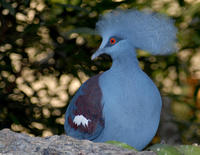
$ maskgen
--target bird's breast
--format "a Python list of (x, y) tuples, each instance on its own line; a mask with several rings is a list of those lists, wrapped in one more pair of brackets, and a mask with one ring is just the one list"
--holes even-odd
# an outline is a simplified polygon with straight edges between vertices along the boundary
[(153, 115), (154, 111), (157, 110), (158, 115), (160, 115), (161, 103), (161, 99), (160, 94), (157, 88), (150, 78), (142, 71), (138, 71), (138, 72), (132, 74), (130, 73), (119, 74), (117, 75), (116, 73), (108, 72), (103, 73), (99, 80), (101, 89), (102, 89), (102, 102), (104, 105), (104, 109), (105, 115), (107, 115), (106, 113), (112, 112), (112, 116), (117, 118), (120, 119), (118, 116), (121, 115), (121, 119), (127, 119), (126, 118), (127, 116), (129, 120), (131, 116), (132, 117), (142, 117), (143, 119), (147, 119)]

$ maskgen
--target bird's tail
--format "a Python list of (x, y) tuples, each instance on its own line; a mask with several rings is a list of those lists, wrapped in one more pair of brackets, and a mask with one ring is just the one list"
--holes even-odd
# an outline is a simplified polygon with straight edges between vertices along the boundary
[(122, 10), (117, 10), (106, 14), (98, 21), (97, 26), (97, 31), (102, 35), (120, 35), (121, 37), (129, 39), (132, 45), (133, 44), (135, 48), (140, 48), (140, 49), (148, 51), (153, 54), (158, 54), (162, 55), (170, 53), (176, 51), (176, 46), (175, 44), (176, 40), (176, 36), (177, 30), (174, 24), (173, 20), (170, 19), (164, 15), (159, 14), (145, 11), (129, 10), (124, 11)]

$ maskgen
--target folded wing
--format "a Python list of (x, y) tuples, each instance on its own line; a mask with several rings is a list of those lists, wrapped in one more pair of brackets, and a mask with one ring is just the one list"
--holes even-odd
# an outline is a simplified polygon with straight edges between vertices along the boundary
[(102, 94), (99, 84), (99, 80), (100, 74), (91, 78), (82, 85), (79, 89), (76, 94), (73, 98), (68, 107), (67, 110), (65, 118), (65, 130), (67, 135), (80, 139), (85, 139), (92, 140), (99, 136), (102, 131), (104, 127), (103, 106), (101, 102)]

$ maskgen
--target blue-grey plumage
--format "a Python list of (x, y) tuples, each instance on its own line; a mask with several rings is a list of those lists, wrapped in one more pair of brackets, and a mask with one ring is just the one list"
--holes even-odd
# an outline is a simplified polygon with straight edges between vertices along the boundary
[[(118, 10), (104, 15), (97, 24), (97, 30), (103, 39), (100, 48), (93, 54), (92, 59), (94, 59), (100, 55), (105, 53), (111, 56), (113, 62), (111, 68), (107, 71), (88, 80), (84, 85), (84, 92), (82, 95), (80, 89), (78, 92), (70, 103), (69, 107), (66, 113), (65, 129), (67, 134), (80, 139), (88, 139), (97, 142), (102, 142), (112, 140), (124, 142), (139, 150), (143, 149), (153, 138), (159, 125), (162, 103), (160, 94), (157, 88), (150, 78), (140, 69), (135, 50), (137, 48), (149, 51), (153, 54), (166, 54), (175, 50), (176, 29), (170, 19), (162, 15), (155, 14), (146, 12), (142, 12), (134, 10), (122, 11)], [(99, 116), (94, 118), (93, 113), (97, 113)], [(81, 106), (87, 107), (84, 111)], [(89, 106), (90, 112), (87, 112)], [(77, 111), (71, 110), (75, 108)], [(69, 115), (71, 118), (69, 121)]]

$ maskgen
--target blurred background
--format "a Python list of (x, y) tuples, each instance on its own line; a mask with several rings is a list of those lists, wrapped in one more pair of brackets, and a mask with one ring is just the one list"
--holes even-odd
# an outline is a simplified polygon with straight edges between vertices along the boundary
[(67, 106), (71, 98), (82, 83), (92, 76), (108, 69), (111, 64), (111, 59), (105, 56), (101, 57), (97, 60), (91, 62), (90, 57), (100, 44), (101, 40), (100, 36), (95, 35), (94, 28), (97, 21), (100, 15), (116, 8), (129, 9), (127, 8), (147, 9), (166, 14), (175, 20), (175, 24), (179, 31), (177, 36), (179, 51), (169, 56), (153, 56), (144, 51), (138, 51), (138, 58), (142, 69), (151, 77), (158, 87), (161, 92), (164, 102), (162, 118), (159, 130), (152, 143), (155, 143), (164, 140), (170, 143), (177, 143), (190, 144), (200, 141), (200, 44), (200, 0), (14, 0), (0, 0), (0, 129), (9, 128), (17, 132), (26, 133), (33, 136), (50, 136), (56, 134), (64, 134), (64, 115)]

